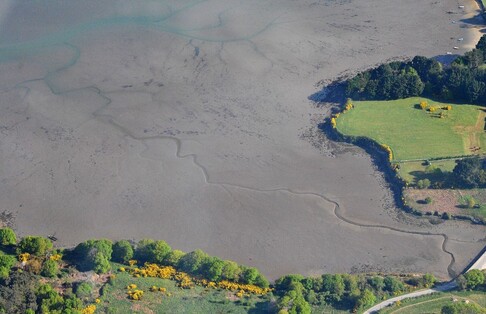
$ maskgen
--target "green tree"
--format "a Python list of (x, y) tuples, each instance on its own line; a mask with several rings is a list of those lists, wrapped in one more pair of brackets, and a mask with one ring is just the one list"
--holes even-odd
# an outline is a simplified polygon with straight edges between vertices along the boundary
[(145, 247), (146, 261), (161, 264), (165, 261), (164, 260), (168, 254), (171, 250), (171, 248), (165, 241), (161, 240), (158, 240), (153, 242), (146, 245)]
[(374, 276), (374, 277), (368, 279), (368, 282), (371, 287), (378, 291), (382, 291), (385, 287), (384, 279), (382, 277), (378, 276)]
[(1, 253), (0, 254), (0, 278), (2, 279), (6, 279), (9, 275), (11, 268), (15, 265), (16, 261), (15, 257)]
[(202, 270), (201, 269), (205, 260), (209, 257), (208, 256), (205, 252), (199, 249), (192, 252), (186, 254), (180, 259), (179, 263), (179, 267), (184, 271), (188, 273), (195, 274)]
[(367, 289), (365, 289), (361, 295), (357, 300), (356, 304), (356, 308), (360, 308), (361, 309), (365, 308), (370, 307), (376, 302), (376, 297), (371, 290)]
[(322, 289), (323, 292), (329, 292), (329, 300), (332, 302), (340, 301), (344, 293), (345, 289), (344, 281), (342, 276), (339, 274), (335, 274), (333, 275), (329, 274), (325, 274), (321, 276), (323, 280)]
[(464, 274), (464, 277), (466, 281), (467, 287), (469, 289), (474, 289), (479, 286), (485, 283), (485, 275), (483, 271), (477, 269), (473, 269)]
[(20, 242), (17, 247), (17, 254), (24, 253), (29, 253), (37, 256), (41, 256), (46, 255), (47, 251), (51, 250), (53, 246), (51, 240), (38, 236), (27, 236), (22, 238)]
[(243, 283), (248, 284), (255, 284), (257, 279), (259, 275), (259, 271), (256, 268), (252, 267), (245, 267), (242, 272), (240, 277), (240, 281)]
[(120, 240), (113, 245), (113, 250), (112, 257), (113, 261), (121, 263), (126, 263), (133, 258), (134, 254), (133, 248), (129, 241), (125, 240)]
[(225, 260), (222, 272), (222, 278), (227, 280), (236, 281), (237, 281), (241, 272), (240, 268), (236, 262), (232, 261)]
[(437, 280), (435, 276), (433, 274), (427, 273), (422, 276), (422, 281), (424, 286), (426, 287), (430, 287), (434, 285)]
[(136, 259), (142, 263), (148, 261), (149, 255), (148, 251), (147, 246), (155, 242), (155, 240), (151, 239), (141, 239), (137, 244), (134, 254), (135, 259)]
[(224, 266), (224, 261), (216, 257), (210, 257), (212, 258), (208, 258), (205, 264), (204, 269), (205, 267), (204, 273), (206, 274), (204, 274), (207, 279), (211, 281), (220, 281), (221, 279)]
[(260, 287), (263, 288), (268, 288), (270, 285), (268, 280), (260, 273), (257, 276), (257, 277), (254, 282), (255, 285)]
[(417, 181), (417, 187), (420, 189), (425, 189), (430, 187), (431, 183), (429, 179), (422, 179)]
[[(101, 270), (106, 269), (106, 265), (112, 257), (113, 249), (113, 245), (112, 241), (105, 239), (98, 239), (96, 240), (89, 240), (82, 243), (78, 244), (74, 250), (75, 259), (74, 260), (76, 264), (80, 269), (84, 271), (97, 269), (97, 272), (103, 271)], [(104, 256), (104, 259), (98, 256), (98, 258), (95, 256), (100, 255)]]
[(399, 280), (391, 276), (386, 276), (384, 280), (385, 287), (385, 291), (386, 290), (394, 294), (397, 293), (404, 291), (405, 287), (403, 283)]
[(0, 231), (0, 245), (5, 246), (9, 246), (17, 244), (17, 240), (16, 235), (12, 229), (7, 227), (5, 228), (1, 228)]
[(6, 313), (26, 313), (28, 309), (36, 311), (38, 306), (37, 304), (35, 292), (36, 290), (37, 280), (35, 276), (27, 272), (13, 272), (10, 277), (9, 275), (0, 286), (0, 308)]
[(183, 251), (177, 250), (172, 250), (172, 251), (168, 253), (165, 259), (164, 263), (170, 266), (177, 266), (179, 262), (181, 259), (185, 254)]
[(467, 188), (474, 188), (482, 186), (486, 183), (486, 176), (484, 164), (486, 164), (482, 160), (477, 157), (467, 158), (461, 160), (457, 160), (455, 168), (453, 169), (453, 173), (456, 179), (456, 182), (460, 185)]
[(42, 276), (51, 278), (55, 277), (58, 273), (58, 266), (57, 262), (53, 261), (54, 260), (47, 259), (44, 263), (41, 270), (41, 274)]
[(111, 264), (110, 264), (108, 259), (105, 255), (98, 251), (94, 257), (94, 261), (93, 259), (94, 265), (93, 269), (96, 273), (100, 274), (103, 273), (107, 273), (110, 269), (111, 271)]

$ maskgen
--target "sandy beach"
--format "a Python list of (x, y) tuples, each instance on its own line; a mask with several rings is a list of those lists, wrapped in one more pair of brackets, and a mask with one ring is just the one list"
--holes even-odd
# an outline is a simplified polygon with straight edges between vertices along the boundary
[(187, 251), (197, 249), (258, 268), (271, 279), (287, 273), (318, 274), (325, 272), (385, 271), (390, 272), (431, 272), (444, 279), (462, 270), (485, 245), (484, 227), (452, 221), (437, 223), (409, 217), (393, 206), (389, 189), (367, 155), (359, 148), (328, 142), (317, 128), (329, 111), (329, 105), (316, 105), (307, 98), (322, 88), (322, 82), (399, 57), (444, 55), (471, 31), (462, 24), (457, 1), (389, 0), (293, 1), (289, 0), (143, 1), (58, 1), (50, 0), (49, 10), (41, 4), (12, 1), (5, 11), (0, 34), (0, 195), (4, 214), (12, 213), (14, 218), (9, 223), (21, 234), (57, 235), (59, 245), (70, 246), (88, 238), (139, 239), (145, 237), (165, 240), (175, 248)]

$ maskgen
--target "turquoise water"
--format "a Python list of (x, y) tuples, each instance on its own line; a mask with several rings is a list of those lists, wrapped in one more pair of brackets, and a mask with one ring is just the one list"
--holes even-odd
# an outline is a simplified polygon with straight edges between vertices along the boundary
[(42, 52), (48, 47), (63, 45), (80, 35), (95, 33), (100, 30), (108, 30), (123, 26), (145, 27), (192, 39), (216, 42), (225, 42), (251, 39), (272, 26), (280, 16), (276, 9), (278, 4), (271, 1), (239, 1), (229, 0), (221, 1), (199, 0), (185, 1), (155, 0), (131, 1), (95, 0), (72, 1), (64, 0), (11, 0), (9, 4), (0, 6), (2, 18), (0, 32), (0, 62)]

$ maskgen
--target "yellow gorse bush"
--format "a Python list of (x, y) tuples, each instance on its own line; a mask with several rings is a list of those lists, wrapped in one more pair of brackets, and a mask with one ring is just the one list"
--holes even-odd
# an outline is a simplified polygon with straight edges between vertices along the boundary
[(138, 276), (149, 277), (156, 277), (164, 279), (172, 279), (175, 275), (177, 272), (174, 267), (170, 266), (160, 266), (156, 264), (153, 264), (147, 263), (141, 268), (135, 268), (130, 271), (130, 272), (133, 276), (140, 275)]
[(241, 284), (223, 280), (217, 284), (217, 287), (225, 290), (236, 291), (243, 291), (243, 293), (250, 294), (264, 295), (271, 291), (271, 289), (269, 288), (262, 288), (254, 285), (246, 284)]
[(86, 307), (80, 312), (83, 314), (94, 314), (96, 310), (96, 306), (94, 305), (90, 305)]
[(144, 293), (142, 290), (138, 290), (138, 289), (136, 290), (131, 290), (127, 292), (128, 295), (130, 299), (135, 300), (141, 300), (142, 297)]
[(60, 254), (54, 254), (50, 256), (49, 259), (53, 261), (58, 261), (62, 259), (62, 255)]
[(336, 118), (334, 117), (332, 117), (330, 121), (331, 122), (331, 126), (334, 128), (336, 128), (337, 123), (336, 122)]
[[(243, 284), (223, 280), (218, 283), (204, 279), (197, 279), (184, 272), (178, 272), (173, 266), (160, 266), (156, 264), (146, 263), (143, 267), (127, 270), (135, 277), (156, 277), (158, 278), (175, 280), (177, 282), (177, 286), (184, 289), (188, 289), (192, 288), (196, 285), (214, 289), (222, 289), (232, 291), (237, 291), (247, 295), (251, 294), (264, 295), (272, 290), (269, 288), (262, 288), (255, 285)], [(136, 285), (132, 284), (126, 287), (130, 290), (136, 289)], [(149, 289), (152, 291), (157, 291), (157, 286), (153, 286)], [(165, 293), (167, 289), (162, 287), (158, 290)]]
[(177, 272), (174, 278), (176, 281), (178, 286), (184, 289), (191, 289), (193, 286), (194, 288), (194, 282), (193, 282), (191, 277), (186, 273), (182, 272)]
[(128, 262), (130, 266), (133, 266), (138, 263), (137, 262), (136, 260), (129, 260)]
[(381, 145), (381, 146), (388, 154), (389, 161), (392, 161), (393, 159), (393, 153), (391, 149), (388, 145), (384, 144)]
[(30, 256), (30, 254), (28, 253), (23, 253), (19, 255), (19, 261), (22, 262), (27, 262), (29, 260)]

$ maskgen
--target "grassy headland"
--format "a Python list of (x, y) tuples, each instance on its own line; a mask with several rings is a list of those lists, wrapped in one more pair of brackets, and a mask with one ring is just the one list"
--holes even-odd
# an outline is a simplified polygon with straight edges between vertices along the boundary
[[(452, 110), (442, 110), (450, 104), (435, 102), (429, 99), (415, 97), (411, 98), (389, 101), (358, 101), (353, 103), (354, 108), (338, 117), (336, 129), (344, 135), (353, 136), (362, 136), (370, 138), (378, 143), (389, 145), (393, 152), (393, 161), (424, 160), (476, 154), (485, 152), (486, 136), (484, 132), (484, 120), (486, 116), (482, 107), (471, 105), (451, 105)], [(433, 112), (418, 108), (419, 104), (423, 101), (427, 102), (430, 108), (438, 108)]]

